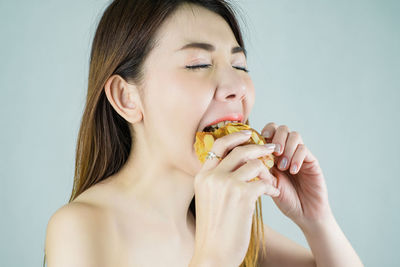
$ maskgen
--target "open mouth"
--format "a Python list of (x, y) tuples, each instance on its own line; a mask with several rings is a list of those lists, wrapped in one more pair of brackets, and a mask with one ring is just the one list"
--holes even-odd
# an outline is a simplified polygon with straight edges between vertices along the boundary
[(229, 123), (240, 123), (240, 121), (223, 121), (206, 127), (203, 129), (203, 132), (212, 132), (222, 127), (223, 127)]

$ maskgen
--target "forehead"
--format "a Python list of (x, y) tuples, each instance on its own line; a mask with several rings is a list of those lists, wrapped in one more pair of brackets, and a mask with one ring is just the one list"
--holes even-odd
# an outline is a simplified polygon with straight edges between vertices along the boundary
[(197, 5), (189, 4), (184, 4), (179, 7), (170, 17), (166, 19), (157, 32), (155, 37), (158, 47), (161, 49), (175, 50), (179, 48), (183, 45), (190, 42), (204, 42), (213, 44), (219, 49), (225, 49), (230, 51), (231, 47), (238, 46), (238, 44), (232, 31), (227, 22), (219, 15), (207, 9)]

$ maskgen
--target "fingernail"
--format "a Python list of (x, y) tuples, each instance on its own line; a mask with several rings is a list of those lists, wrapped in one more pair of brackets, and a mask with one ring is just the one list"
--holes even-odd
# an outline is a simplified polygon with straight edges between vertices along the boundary
[(252, 133), (252, 131), (250, 130), (244, 130), (240, 131), (240, 132), (247, 135), (251, 135)]
[(264, 144), (264, 146), (268, 149), (274, 150), (275, 148), (275, 144), (274, 144), (268, 143), (270, 144)]
[(282, 169), (286, 168), (287, 162), (287, 161), (286, 157), (283, 157), (282, 161), (281, 159), (280, 168)]
[(275, 151), (275, 152), (280, 153), (281, 145), (280, 144), (276, 144)]
[(295, 173), (297, 170), (297, 164), (293, 164), (291, 170), (292, 173)]
[(269, 131), (264, 131), (262, 135), (264, 137), (269, 138), (271, 135)]

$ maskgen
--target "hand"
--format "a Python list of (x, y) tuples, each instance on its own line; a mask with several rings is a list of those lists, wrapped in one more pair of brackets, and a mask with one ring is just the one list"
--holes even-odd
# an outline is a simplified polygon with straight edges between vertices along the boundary
[[(241, 132), (235, 132), (219, 138), (215, 141), (211, 150), (223, 160), (209, 159), (205, 161), (200, 171), (195, 177), (194, 182), (196, 213), (196, 226), (194, 255), (192, 261), (201, 262), (205, 260), (219, 266), (239, 266), (245, 257), (250, 241), (253, 215), (257, 199), (264, 194), (276, 197), (280, 192), (273, 186), (274, 178), (259, 158), (272, 153), (273, 149), (257, 144), (243, 144), (251, 137)], [(258, 181), (247, 182), (258, 176)]]
[[(274, 202), (282, 212), (302, 228), (329, 218), (332, 214), (329, 204), (327, 189), (323, 174), (318, 161), (315, 157), (304, 144), (299, 133), (294, 131), (289, 132), (289, 128), (285, 125), (278, 126), (274, 123), (269, 123), (263, 129), (261, 133), (266, 139), (267, 143), (272, 143), (276, 144), (276, 149), (273, 155), (276, 155), (275, 165), (269, 170), (278, 180), (278, 188), (281, 192), (279, 196), (273, 198)], [(265, 137), (268, 131), (269, 136)]]

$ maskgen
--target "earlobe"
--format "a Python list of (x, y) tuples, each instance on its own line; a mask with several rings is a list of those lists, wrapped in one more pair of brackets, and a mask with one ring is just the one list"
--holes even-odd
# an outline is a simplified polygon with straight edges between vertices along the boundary
[(129, 84), (119, 75), (112, 75), (106, 82), (104, 88), (106, 96), (108, 100), (113, 107), (116, 112), (129, 122), (134, 123), (140, 121), (142, 118), (142, 112), (140, 108), (140, 100), (138, 96), (137, 89), (135, 85)]

